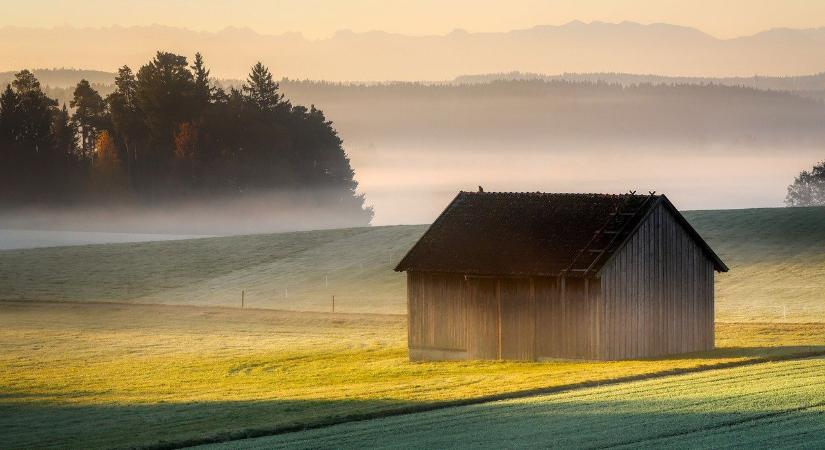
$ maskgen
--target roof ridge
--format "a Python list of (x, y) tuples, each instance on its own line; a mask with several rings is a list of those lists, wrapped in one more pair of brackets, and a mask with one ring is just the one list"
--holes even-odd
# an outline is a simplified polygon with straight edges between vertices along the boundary
[(580, 196), (620, 197), (625, 196), (630, 196), (645, 197), (653, 195), (659, 197), (663, 194), (658, 194), (632, 193), (628, 192), (622, 193), (608, 193), (586, 192), (552, 192), (530, 191), (485, 191), (481, 192), (475, 191), (463, 191), (462, 189), (461, 194), (470, 194), (483, 195), (487, 194), (496, 195), (545, 195), (549, 196), (553, 195)]

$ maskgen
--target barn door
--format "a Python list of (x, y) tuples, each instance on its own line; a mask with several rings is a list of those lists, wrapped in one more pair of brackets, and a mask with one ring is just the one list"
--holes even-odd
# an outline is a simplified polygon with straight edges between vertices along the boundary
[(497, 280), (489, 278), (469, 278), (467, 282), (468, 295), (467, 310), (467, 338), (468, 356), (472, 359), (499, 359), (499, 334)]
[(499, 286), (501, 334), (500, 341), (501, 348), (500, 353), (501, 359), (520, 360), (534, 360), (534, 348), (535, 319), (534, 304), (532, 300), (531, 283), (529, 279), (502, 279)]

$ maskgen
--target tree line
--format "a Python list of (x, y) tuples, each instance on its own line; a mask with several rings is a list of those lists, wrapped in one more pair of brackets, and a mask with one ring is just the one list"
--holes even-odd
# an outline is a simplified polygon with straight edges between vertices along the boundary
[(336, 130), (320, 109), (291, 104), (281, 93), (268, 68), (258, 62), (240, 88), (221, 89), (213, 81), (201, 55), (196, 53), (191, 65), (185, 56), (159, 51), (154, 58), (135, 72), (127, 65), (118, 69), (113, 92), (103, 96), (85, 78), (75, 86), (68, 106), (48, 96), (32, 72), (23, 69), (0, 95), (0, 200), (4, 204), (44, 204), (98, 201), (131, 201), (149, 203), (170, 199), (223, 196), (234, 197), (271, 191), (313, 192), (311, 197), (320, 204), (336, 205), (349, 213), (356, 211), (368, 223), (373, 213), (356, 192), (357, 182)]

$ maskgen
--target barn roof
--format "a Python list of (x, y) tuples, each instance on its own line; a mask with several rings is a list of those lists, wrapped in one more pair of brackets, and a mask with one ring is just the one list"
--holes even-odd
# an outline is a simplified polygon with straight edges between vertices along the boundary
[(727, 267), (664, 195), (638, 195), (471, 192), (461, 191), (396, 267), (396, 271), (458, 272), (467, 274), (556, 276), (561, 274), (584, 276), (597, 272), (624, 243), (657, 205), (662, 204), (669, 209), (711, 260), (718, 271), (728, 271)]

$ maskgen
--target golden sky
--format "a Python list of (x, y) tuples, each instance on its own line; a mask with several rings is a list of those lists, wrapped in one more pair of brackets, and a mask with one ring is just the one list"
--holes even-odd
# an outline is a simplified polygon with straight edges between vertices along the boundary
[(485, 31), (504, 31), (541, 25), (558, 25), (574, 20), (616, 22), (627, 20), (644, 23), (662, 22), (694, 27), (720, 38), (729, 38), (752, 34), (774, 27), (807, 28), (825, 26), (825, 0), (513, 0), (502, 1), (480, 0), (268, 0), (227, 1), (213, 0), (83, 0), (35, 0), (27, 2), (9, 2), (2, 7), (0, 25), (46, 27), (67, 25), (79, 27), (123, 26), (160, 24), (214, 32), (228, 26), (249, 27), (261, 33), (273, 34), (296, 30), (311, 38), (324, 38), (341, 29), (360, 31), (378, 30), (408, 34), (443, 34), (457, 28), (472, 32)]

